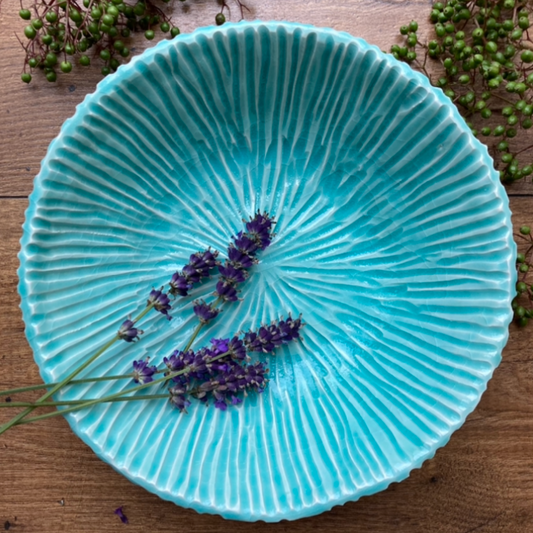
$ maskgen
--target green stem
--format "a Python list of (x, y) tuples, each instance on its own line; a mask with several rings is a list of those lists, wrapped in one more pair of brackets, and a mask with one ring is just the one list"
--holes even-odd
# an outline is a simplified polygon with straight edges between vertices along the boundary
[[(109, 402), (115, 402), (134, 401), (143, 400), (166, 399), (170, 398), (168, 394), (161, 394), (157, 395), (149, 395), (130, 397), (122, 397), (109, 400)], [(51, 402), (44, 402), (38, 407), (53, 407), (67, 405), (77, 405), (88, 401), (90, 400), (80, 400), (63, 401)], [(10, 402), (1, 404), (0, 403), (0, 408), (19, 407), (32, 407), (36, 405), (31, 402)]]
[[(151, 382), (139, 385), (130, 389), (127, 389), (102, 398), (85, 401), (74, 406), (64, 409), (41, 415), (36, 417), (28, 418), (16, 422), (17, 425), (20, 425), (37, 421), (65, 414), (89, 407), (101, 403), (112, 401), (116, 398), (119, 398), (127, 394), (136, 392), (150, 387), (157, 384), (188, 372), (191, 367), (186, 367), (185, 369), (175, 372), (169, 374)], [(209, 362), (213, 362), (229, 355), (229, 351), (209, 359)], [(39, 407), (40, 405), (33, 404), (35, 407)]]
[[(104, 345), (92, 356), (59, 383), (54, 386), (36, 401), (34, 407), (29, 407), (17, 415), (8, 422), (0, 427), (0, 435), (19, 422), (29, 414), (37, 407), (55, 393), (70, 382), (76, 376), (92, 363), (118, 340), (120, 336), (116, 335)], [(145, 316), (153, 307), (153, 303), (147, 306), (137, 317), (134, 321), (135, 323)]]
[[(67, 386), (86, 383), (100, 382), (104, 381), (124, 379), (132, 379), (133, 375), (130, 373), (119, 375), (107, 376), (88, 378), (70, 381)], [(46, 383), (2, 391), (0, 391), (0, 396), (5, 396), (36, 390), (53, 387), (59, 384), (59, 382), (55, 383)], [(155, 372), (160, 374), (166, 370), (162, 369)]]

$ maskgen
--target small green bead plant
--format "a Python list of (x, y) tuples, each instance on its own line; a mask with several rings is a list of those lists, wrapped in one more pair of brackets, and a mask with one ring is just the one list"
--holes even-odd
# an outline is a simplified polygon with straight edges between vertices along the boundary
[[(418, 24), (415, 20), (400, 28), (401, 44), (394, 44), (389, 50), (396, 59), (406, 62), (429, 78), (433, 85), (442, 89), (445, 95), (455, 104), (476, 137), (486, 145), (504, 184), (526, 179), (533, 174), (532, 143), (519, 143), (533, 125), (533, 44), (529, 32), (532, 3), (525, 0), (450, 0), (434, 3), (428, 15), (435, 31), (426, 44), (418, 38)], [(530, 226), (522, 226), (516, 236), (518, 246), (516, 295), (512, 304), (516, 323), (524, 327), (533, 317), (533, 289), (531, 273), (533, 269), (533, 240)], [(515, 148), (526, 144), (525, 148)]]
[[(531, 4), (523, 0), (479, 0), (472, 2), (457, 0), (434, 3), (429, 14), (430, 21), (434, 26), (434, 36), (426, 43), (422, 43), (417, 35), (418, 23), (414, 21), (400, 28), (403, 43), (391, 46), (391, 52), (396, 59), (406, 62), (426, 75), (434, 86), (441, 88), (458, 108), (474, 134), (487, 146), (504, 183), (510, 183), (530, 176), (533, 172), (531, 161), (532, 144), (520, 150), (514, 148), (533, 125), (533, 44), (529, 33)], [(430, 64), (432, 73), (427, 72)]]
[[(31, 10), (23, 7), (19, 12), (19, 17), (28, 23), (23, 30), (27, 42), (20, 41), (26, 53), (24, 67), (21, 78), (24, 83), (30, 83), (35, 72), (42, 72), (49, 82), (56, 82), (58, 73), (69, 74), (75, 66), (87, 67), (92, 64), (91, 58), (100, 64), (101, 72), (104, 77), (115, 71), (131, 54), (131, 48), (127, 46), (127, 40), (136, 32), (142, 32), (149, 42), (155, 39), (157, 30), (173, 39), (180, 34), (180, 29), (170, 20), (171, 8), (167, 14), (151, 0), (138, 0), (133, 4), (118, 0), (37, 0), (31, 4)], [(220, 3), (220, 11), (215, 18), (215, 23), (220, 26), (226, 22), (224, 11), (229, 11), (229, 7), (225, 0)], [(248, 8), (239, 0), (235, 0), (242, 18)], [(172, 0), (161, 0), (166, 4)], [(94, 50), (90, 57), (88, 52)]]

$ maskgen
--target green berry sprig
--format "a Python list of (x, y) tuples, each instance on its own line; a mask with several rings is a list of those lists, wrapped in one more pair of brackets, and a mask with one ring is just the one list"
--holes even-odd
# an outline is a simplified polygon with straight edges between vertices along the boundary
[[(21, 8), (19, 15), (27, 24), (23, 31), (27, 42), (20, 42), (26, 53), (24, 68), (21, 78), (24, 83), (31, 83), (34, 71), (42, 71), (48, 82), (55, 82), (59, 72), (67, 74), (77, 65), (87, 67), (96, 60), (100, 65), (102, 75), (106, 76), (117, 69), (120, 64), (130, 56), (131, 51), (127, 44), (131, 35), (136, 32), (142, 32), (147, 40), (154, 40), (157, 30), (173, 38), (180, 34), (179, 28), (173, 24), (168, 15), (151, 0), (137, 0), (135, 4), (126, 3), (122, 0), (36, 0), (31, 9)], [(215, 24), (220, 25), (227, 21), (223, 11), (229, 11), (229, 5), (223, 0), (221, 4), (221, 11), (215, 16)], [(247, 7), (239, 0), (235, 0), (242, 17)], [(166, 4), (171, 0), (163, 0)]]
[(530, 276), (533, 271), (533, 238), (530, 226), (525, 225), (519, 228), (519, 233), (515, 235), (521, 240), (518, 243), (520, 248), (524, 247), (520, 245), (525, 245), (525, 251), (517, 254), (517, 261), (516, 263), (518, 280), (516, 286), (517, 294), (512, 303), (515, 321), (521, 326), (527, 326), (529, 319), (533, 319), (533, 278)]
[[(400, 28), (404, 46), (392, 45), (391, 52), (395, 58), (408, 63), (425, 74), (434, 86), (440, 87), (458, 108), (472, 130), (473, 134), (486, 144), (504, 183), (510, 183), (533, 174), (533, 144), (519, 151), (515, 148), (518, 142), (533, 125), (533, 42), (530, 37), (530, 13), (533, 5), (525, 0), (480, 0), (467, 2), (462, 0), (450, 0), (433, 4), (429, 19), (434, 25), (435, 37), (427, 43), (421, 43), (417, 35), (418, 23), (414, 21)], [(438, 75), (430, 75), (427, 70), (428, 62), (433, 62)]]

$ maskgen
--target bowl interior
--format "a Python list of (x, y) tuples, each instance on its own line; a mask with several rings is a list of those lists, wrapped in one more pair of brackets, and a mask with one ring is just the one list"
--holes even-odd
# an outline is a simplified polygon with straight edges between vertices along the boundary
[[(141, 310), (151, 288), (165, 284), (193, 252), (210, 246), (224, 253), (231, 238), (258, 208), (275, 215), (277, 236), (241, 290), (242, 301), (226, 305), (220, 318), (200, 335), (197, 346), (288, 314), (304, 314), (303, 341), (268, 356), (271, 381), (265, 393), (225, 412), (195, 404), (182, 416), (164, 401), (107, 404), (67, 416), (74, 430), (105, 460), (134, 481), (176, 503), (230, 518), (273, 521), (310, 515), (379, 490), (403, 478), (449, 439), (476, 404), (501, 356), (511, 315), (514, 251), (507, 200), (485, 149), (474, 139), (452, 105), (421, 76), (360, 40), (334, 31), (292, 24), (258, 22), (205, 29), (158, 45), (120, 69), (82, 103), (51, 146), (35, 184), (22, 241), (20, 287), (26, 330), (45, 381), (66, 375), (110, 336), (129, 313)], [(190, 313), (194, 298), (212, 298), (215, 278), (174, 304), (172, 322), (153, 312), (141, 326), (146, 332), (136, 345), (116, 345), (91, 366), (87, 376), (130, 372), (132, 361), (148, 356), (157, 363), (184, 344), (197, 324)], [(68, 389), (60, 398), (95, 397), (130, 386), (123, 381)]]

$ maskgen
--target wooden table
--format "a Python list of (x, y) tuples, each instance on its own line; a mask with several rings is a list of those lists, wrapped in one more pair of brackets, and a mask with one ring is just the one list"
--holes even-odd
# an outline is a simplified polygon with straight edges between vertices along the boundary
[[(217, 516), (201, 515), (166, 502), (127, 481), (99, 459), (74, 434), (61, 416), (37, 424), (18, 427), (0, 437), (0, 529), (26, 533), (89, 532), (208, 532), (335, 531), (418, 533), (445, 533), (533, 532), (533, 326), (522, 332), (513, 325), (503, 359), (478, 407), (447, 445), (406, 480), (379, 494), (308, 519), (277, 524), (228, 522)], [(95, 69), (62, 76), (56, 85), (41, 81), (27, 86), (19, 82), (23, 55), (13, 31), (21, 34), (24, 24), (18, 17), (18, 1), (3, 0), (0, 13), (0, 72), (1, 76), (0, 123), (2, 134), (0, 145), (0, 286), (2, 290), (0, 301), (0, 389), (37, 383), (41, 380), (25, 337), (17, 290), (17, 255), (28, 194), (50, 141), (86, 94), (93, 91), (99, 76)], [(387, 50), (397, 39), (397, 27), (416, 17), (421, 26), (420, 33), (423, 37), (430, 31), (426, 19), (430, 3), (422, 0), (247, 0), (252, 12), (248, 18), (292, 20), (349, 31)], [(201, 25), (211, 24), (218, 9), (214, 2), (189, 0), (177, 6), (175, 17), (183, 32)], [(515, 224), (533, 223), (533, 188), (531, 181), (514, 185), (509, 191)], [(112, 512), (122, 504), (131, 524), (124, 526)], [(10, 413), (0, 411), (0, 422), (5, 421)], [(141, 38), (135, 43), (138, 52), (144, 45)], [(233, 20), (239, 15), (234, 7)]]

